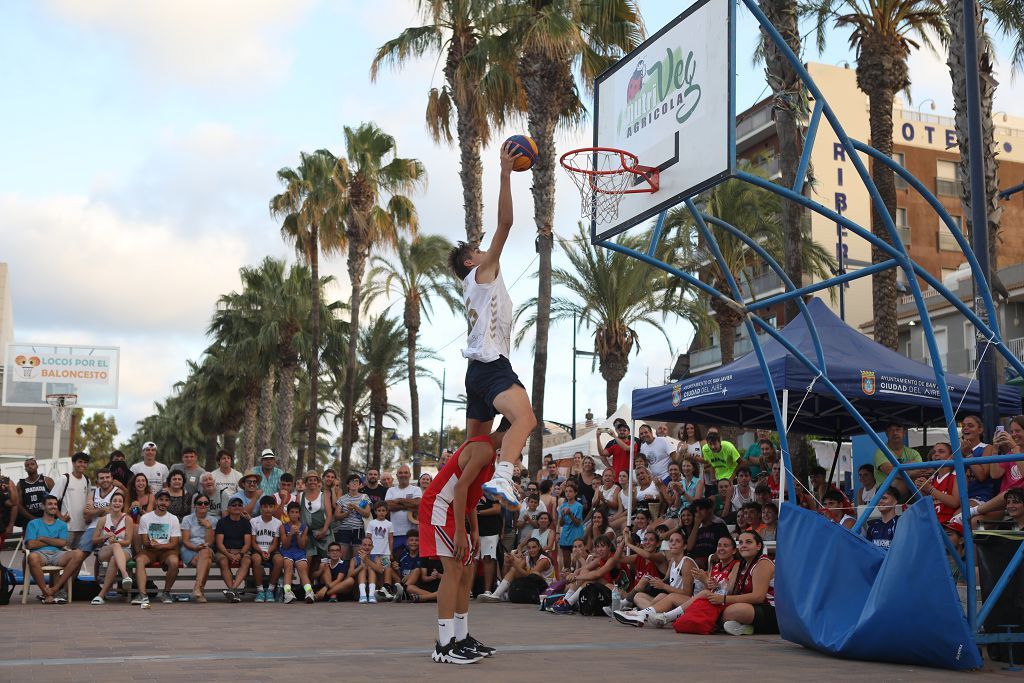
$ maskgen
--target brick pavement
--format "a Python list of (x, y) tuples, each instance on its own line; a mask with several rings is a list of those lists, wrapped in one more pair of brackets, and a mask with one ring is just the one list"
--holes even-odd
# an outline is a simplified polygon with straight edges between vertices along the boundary
[[(949, 672), (904, 666), (855, 662), (828, 658), (773, 637), (757, 636), (738, 638), (726, 636), (679, 636), (669, 630), (631, 629), (605, 619), (542, 614), (528, 605), (472, 605), (471, 631), (482, 640), (502, 649), (498, 656), (467, 668), (433, 664), (427, 654), (436, 632), (433, 605), (281, 604), (155, 604), (149, 611), (121, 604), (48, 606), (34, 604), (0, 607), (4, 636), (0, 641), (0, 681), (178, 681), (193, 673), (207, 680), (279, 681), (300, 672), (307, 681), (342, 676), (347, 681), (390, 681), (422, 675), (441, 676), (451, 681), (478, 680), (481, 674), (501, 680), (547, 678), (549, 672), (568, 680), (628, 680), (640, 666), (645, 678), (711, 676), (718, 680), (757, 679), (759, 683), (826, 677), (833, 681), (894, 680), (945, 681), (963, 677)], [(985, 680), (1024, 680), (1024, 676), (989, 666)]]

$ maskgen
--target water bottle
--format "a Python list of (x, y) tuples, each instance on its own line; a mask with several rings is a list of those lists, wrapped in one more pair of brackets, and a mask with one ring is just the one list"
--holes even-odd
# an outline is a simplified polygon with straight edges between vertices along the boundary
[(611, 607), (613, 611), (617, 611), (621, 609), (622, 603), (621, 593), (618, 587), (614, 587), (611, 593)]

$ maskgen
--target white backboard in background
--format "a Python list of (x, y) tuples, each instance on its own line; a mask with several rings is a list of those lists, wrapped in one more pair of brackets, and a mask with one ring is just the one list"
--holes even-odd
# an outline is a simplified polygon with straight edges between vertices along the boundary
[(4, 406), (37, 407), (46, 405), (45, 395), (56, 393), (70, 393), (79, 395), (77, 405), (89, 408), (117, 408), (118, 400), (119, 347), (62, 345), (31, 343), (13, 343), (8, 345), (4, 356), (2, 401)]
[(591, 238), (596, 241), (616, 235), (732, 175), (735, 167), (735, 112), (734, 17), (732, 0), (699, 0), (595, 80), (594, 146), (623, 149), (638, 156), (639, 164), (660, 169), (660, 190), (655, 193), (626, 194), (622, 199), (616, 222), (592, 225)]

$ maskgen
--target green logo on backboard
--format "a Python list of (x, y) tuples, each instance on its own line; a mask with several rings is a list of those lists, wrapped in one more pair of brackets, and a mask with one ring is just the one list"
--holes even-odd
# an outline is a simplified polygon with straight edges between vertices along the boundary
[(701, 85), (695, 82), (697, 65), (693, 51), (688, 51), (684, 60), (682, 47), (666, 50), (664, 59), (647, 68), (644, 61), (640, 60), (627, 86), (625, 107), (619, 114), (617, 129), (620, 138), (624, 132), (626, 138), (672, 114), (676, 122), (681, 124), (688, 120), (697, 108), (701, 95)]

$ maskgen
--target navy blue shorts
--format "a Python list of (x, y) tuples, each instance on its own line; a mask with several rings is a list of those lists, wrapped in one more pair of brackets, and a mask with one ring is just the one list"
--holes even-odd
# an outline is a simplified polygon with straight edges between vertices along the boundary
[(485, 363), (475, 360), (469, 360), (465, 380), (467, 403), (467, 418), (485, 422), (492, 420), (498, 412), (494, 407), (493, 402), (498, 395), (515, 384), (526, 389), (512, 368), (509, 359), (500, 355), (495, 361)]

